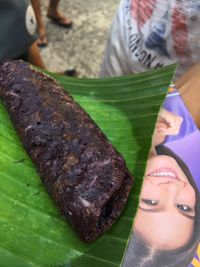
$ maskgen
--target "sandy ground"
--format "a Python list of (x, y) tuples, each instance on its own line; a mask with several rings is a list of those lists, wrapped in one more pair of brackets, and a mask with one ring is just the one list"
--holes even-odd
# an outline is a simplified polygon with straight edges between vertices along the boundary
[(79, 74), (79, 77), (98, 77), (99, 70), (103, 55), (109, 30), (112, 22), (113, 17), (116, 12), (119, 0), (103, 0), (105, 1), (97, 0), (61, 0), (59, 5), (60, 9), (65, 13), (65, 15), (73, 20), (73, 28), (69, 31), (54, 24), (46, 17), (46, 13), (49, 0), (41, 0), (43, 18), (46, 25), (49, 43), (47, 47), (41, 49), (41, 52), (44, 59), (45, 63), (51, 71), (60, 71), (72, 68), (76, 68)]

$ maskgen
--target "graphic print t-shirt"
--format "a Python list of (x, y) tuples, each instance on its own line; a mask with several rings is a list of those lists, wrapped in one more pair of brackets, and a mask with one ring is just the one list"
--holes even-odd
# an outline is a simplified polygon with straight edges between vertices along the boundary
[(104, 61), (101, 71), (101, 76), (119, 76), (142, 71), (149, 69), (160, 68), (160, 67), (178, 62), (180, 65), (177, 72), (177, 77), (184, 73), (189, 66), (200, 60), (200, 33), (199, 29), (200, 23), (200, 1), (192, 0), (123, 0), (120, 5), (117, 15), (113, 23), (109, 41), (108, 43)]

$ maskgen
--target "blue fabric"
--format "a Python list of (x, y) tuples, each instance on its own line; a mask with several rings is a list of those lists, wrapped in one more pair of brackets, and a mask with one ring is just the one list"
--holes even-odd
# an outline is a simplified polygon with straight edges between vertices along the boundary
[[(27, 11), (30, 4), (30, 0), (0, 0), (0, 23), (1, 27), (0, 40), (0, 60), (12, 59), (17, 58), (26, 53), (31, 45), (36, 39), (37, 37), (35, 33), (31, 34), (29, 33), (27, 25), (27, 20), (29, 18), (31, 20), (31, 16), (27, 18)], [(36, 28), (36, 22), (34, 18), (32, 22), (34, 25)]]

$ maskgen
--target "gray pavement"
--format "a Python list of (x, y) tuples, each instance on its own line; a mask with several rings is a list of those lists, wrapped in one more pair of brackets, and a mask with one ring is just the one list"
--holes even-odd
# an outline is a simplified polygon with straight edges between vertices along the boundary
[(71, 30), (67, 30), (52, 23), (46, 16), (46, 12), (49, 0), (41, 0), (43, 18), (46, 26), (48, 37), (48, 46), (41, 49), (41, 53), (48, 68), (52, 71), (62, 71), (71, 68), (76, 68), (79, 74), (79, 77), (98, 77), (99, 69), (102, 59), (108, 34), (112, 21), (113, 17), (116, 12), (119, 2), (119, 0), (61, 0), (59, 6), (66, 16), (73, 20), (73, 27)]

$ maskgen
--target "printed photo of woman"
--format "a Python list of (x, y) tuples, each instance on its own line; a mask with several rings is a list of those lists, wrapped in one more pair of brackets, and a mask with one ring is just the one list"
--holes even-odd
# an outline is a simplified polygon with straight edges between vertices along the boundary
[(139, 205), (135, 219), (133, 231), (124, 261), (123, 267), (188, 267), (192, 261), (197, 249), (200, 239), (200, 194), (199, 190), (200, 174), (198, 161), (200, 157), (200, 133), (193, 119), (176, 89), (172, 88), (167, 96), (162, 109), (158, 117), (152, 143), (152, 147), (149, 155), (139, 200)]

